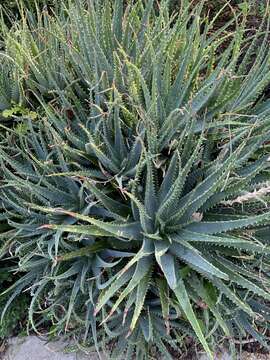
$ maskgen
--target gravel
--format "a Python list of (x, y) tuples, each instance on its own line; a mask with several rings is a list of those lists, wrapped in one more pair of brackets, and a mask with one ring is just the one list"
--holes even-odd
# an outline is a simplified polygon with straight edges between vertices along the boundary
[[(3, 360), (99, 360), (97, 353), (93, 353), (86, 355), (79, 352), (68, 353), (66, 344), (62, 341), (53, 342), (49, 342), (36, 336), (28, 336), (30, 337), (23, 338), (17, 337), (9, 340), (6, 352), (1, 354), (1, 347), (0, 350), (0, 359)], [(237, 360), (270, 360), (270, 355), (254, 354), (249, 354), (244, 352), (239, 356)], [(232, 360), (232, 358), (225, 352), (215, 357), (215, 360)], [(198, 357), (190, 360), (208, 360), (207, 355), (201, 355)], [(107, 359), (105, 356), (103, 360)]]

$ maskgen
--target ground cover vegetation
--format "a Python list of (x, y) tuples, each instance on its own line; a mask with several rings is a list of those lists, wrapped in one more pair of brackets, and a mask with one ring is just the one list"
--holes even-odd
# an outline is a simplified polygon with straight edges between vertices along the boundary
[(107, 352), (110, 359), (129, 358), (145, 359), (162, 355), (168, 359), (175, 359), (193, 338), (211, 358), (220, 345), (226, 345), (235, 357), (235, 344), (251, 337), (268, 350), (270, 307), (269, 277), (270, 255), (270, 175), (269, 170), (270, 102), (267, 96), (270, 82), (269, 9), (266, 3), (258, 30), (250, 32), (248, 2), (236, 7), (229, 20), (217, 28), (216, 23), (230, 4), (225, 3), (214, 14), (205, 12), (205, 2), (180, 2), (177, 11), (172, 11), (171, 1), (77, 1), (64, 2), (56, 11), (21, 9), (19, 20), (8, 26), (2, 19), (1, 32), (2, 41), (0, 92), (1, 127), (0, 144), (0, 243), (0, 255), (5, 263), (10, 262), (17, 278), (3, 293), (6, 299), (2, 319), (17, 297), (28, 293), (30, 298), (28, 328), (50, 336), (64, 334), (77, 340), (79, 346)]

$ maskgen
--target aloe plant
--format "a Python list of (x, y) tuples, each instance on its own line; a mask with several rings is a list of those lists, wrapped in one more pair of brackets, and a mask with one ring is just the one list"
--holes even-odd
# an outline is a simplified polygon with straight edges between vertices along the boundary
[(23, 101), (23, 97), (19, 73), (16, 68), (16, 64), (12, 63), (12, 59), (6, 58), (4, 54), (0, 54), (1, 58), (0, 71), (1, 75), (0, 80), (0, 111), (1, 113), (5, 110), (12, 108), (16, 104), (21, 104)]
[[(269, 212), (253, 215), (234, 211), (223, 206), (223, 213), (219, 213), (222, 199), (234, 197), (248, 187), (252, 188), (260, 184), (260, 175), (267, 174), (268, 163), (263, 156), (255, 165), (250, 166), (242, 156), (258, 147), (260, 142), (252, 137), (229, 154), (225, 152), (209, 165), (200, 169), (199, 181), (193, 178), (198, 169), (195, 164), (200, 159), (208, 140), (199, 138), (191, 158), (180, 168), (180, 160), (187, 147), (176, 149), (164, 173), (146, 149), (141, 149), (139, 163), (135, 174), (123, 176), (125, 188), (121, 188), (117, 177), (103, 171), (106, 165), (87, 171), (74, 169), (74, 161), (66, 160), (61, 152), (61, 145), (47, 130), (47, 123), (34, 130), (29, 122), (29, 138), (21, 134), (17, 146), (3, 146), (1, 153), (3, 176), (1, 195), (3, 207), (8, 209), (9, 223), (16, 240), (10, 237), (20, 259), (20, 268), (25, 274), (17, 284), (11, 300), (20, 292), (38, 281), (40, 285), (34, 290), (30, 316), (31, 321), (37, 304), (44, 296), (48, 297), (50, 304), (44, 312), (59, 318), (57, 304), (61, 303), (68, 310), (61, 314), (58, 325), (64, 324), (68, 331), (72, 317), (84, 316), (87, 334), (90, 324), (98, 347), (100, 339), (100, 327), (96, 335), (95, 324), (102, 322), (109, 337), (125, 333), (131, 340), (121, 344), (131, 352), (134, 336), (145, 340), (144, 344), (152, 343), (165, 351), (167, 341), (171, 341), (169, 332), (186, 333), (198, 336), (207, 349), (200, 311), (192, 309), (191, 304), (202, 302), (209, 308), (221, 328), (229, 335), (232, 314), (250, 323), (253, 316), (259, 312), (245, 299), (249, 291), (265, 299), (269, 298), (267, 273), (254, 271), (254, 261), (262, 255), (266, 258), (269, 250), (267, 238), (258, 236), (258, 241), (254, 241), (253, 230), (269, 222)], [(119, 325), (119, 319), (124, 319), (124, 325)], [(121, 351), (120, 342), (115, 351)], [(191, 328), (185, 323), (190, 320)], [(85, 303), (85, 310), (80, 309)]]
[[(226, 34), (229, 24), (215, 34), (210, 33), (214, 22), (201, 16), (201, 7), (183, 9), (179, 16), (170, 16), (167, 1), (161, 1), (158, 13), (151, 1), (124, 7), (122, 0), (116, 0), (112, 10), (111, 3), (90, 2), (88, 10), (77, 3), (68, 14), (43, 18), (44, 27), (56, 29), (53, 44), (49, 40), (45, 47), (52, 53), (61, 43), (61, 53), (65, 54), (59, 68), (65, 80), (65, 87), (54, 78), (55, 73), (50, 64), (43, 72), (40, 48), (35, 35), (31, 35), (31, 46), (35, 48), (35, 56), (23, 46), (17, 58), (19, 68), (29, 58), (29, 78), (24, 80), (34, 92), (46, 116), (36, 123), (30, 120), (24, 133), (11, 132), (1, 139), (0, 154), (2, 176), (0, 187), (1, 208), (10, 227), (8, 245), (19, 259), (18, 269), (24, 274), (8, 292), (12, 294), (6, 308), (22, 290), (31, 288), (32, 298), (29, 314), (31, 326), (38, 331), (37, 319), (52, 320), (51, 334), (62, 330), (99, 349), (115, 346), (110, 356), (114, 359), (121, 356), (145, 358), (156, 349), (169, 359), (173, 348), (176, 352), (183, 344), (183, 337), (190, 336), (198, 340), (211, 358), (213, 345), (208, 339), (222, 334), (229, 338), (250, 334), (267, 347), (267, 340), (256, 329), (256, 322), (269, 319), (269, 308), (261, 302), (269, 300), (269, 237), (270, 213), (266, 206), (257, 206), (262, 203), (269, 205), (268, 192), (261, 191), (262, 198), (247, 196), (266, 188), (269, 180), (269, 151), (267, 143), (270, 135), (269, 102), (263, 94), (269, 82), (269, 54), (266, 37), (261, 37), (261, 31), (248, 42), (245, 38), (245, 19), (239, 20), (235, 34)], [(10, 32), (7, 42), (10, 52), (19, 43)], [(230, 37), (231, 42), (223, 53), (219, 52), (221, 44)], [(37, 74), (53, 79), (51, 89)], [(47, 90), (52, 91), (54, 101), (47, 103)], [(261, 48), (251, 63), (258, 42)], [(242, 54), (245, 45), (249, 49)]]

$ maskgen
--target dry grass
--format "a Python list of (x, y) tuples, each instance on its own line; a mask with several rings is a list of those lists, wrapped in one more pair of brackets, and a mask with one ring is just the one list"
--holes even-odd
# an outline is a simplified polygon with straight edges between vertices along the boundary
[(231, 206), (237, 204), (242, 204), (246, 202), (254, 201), (258, 201), (264, 203), (266, 207), (267, 206), (267, 202), (264, 199), (264, 197), (270, 194), (270, 183), (266, 183), (265, 186), (253, 191), (254, 192), (249, 192), (236, 198), (232, 200), (224, 201), (223, 204), (226, 205)]

